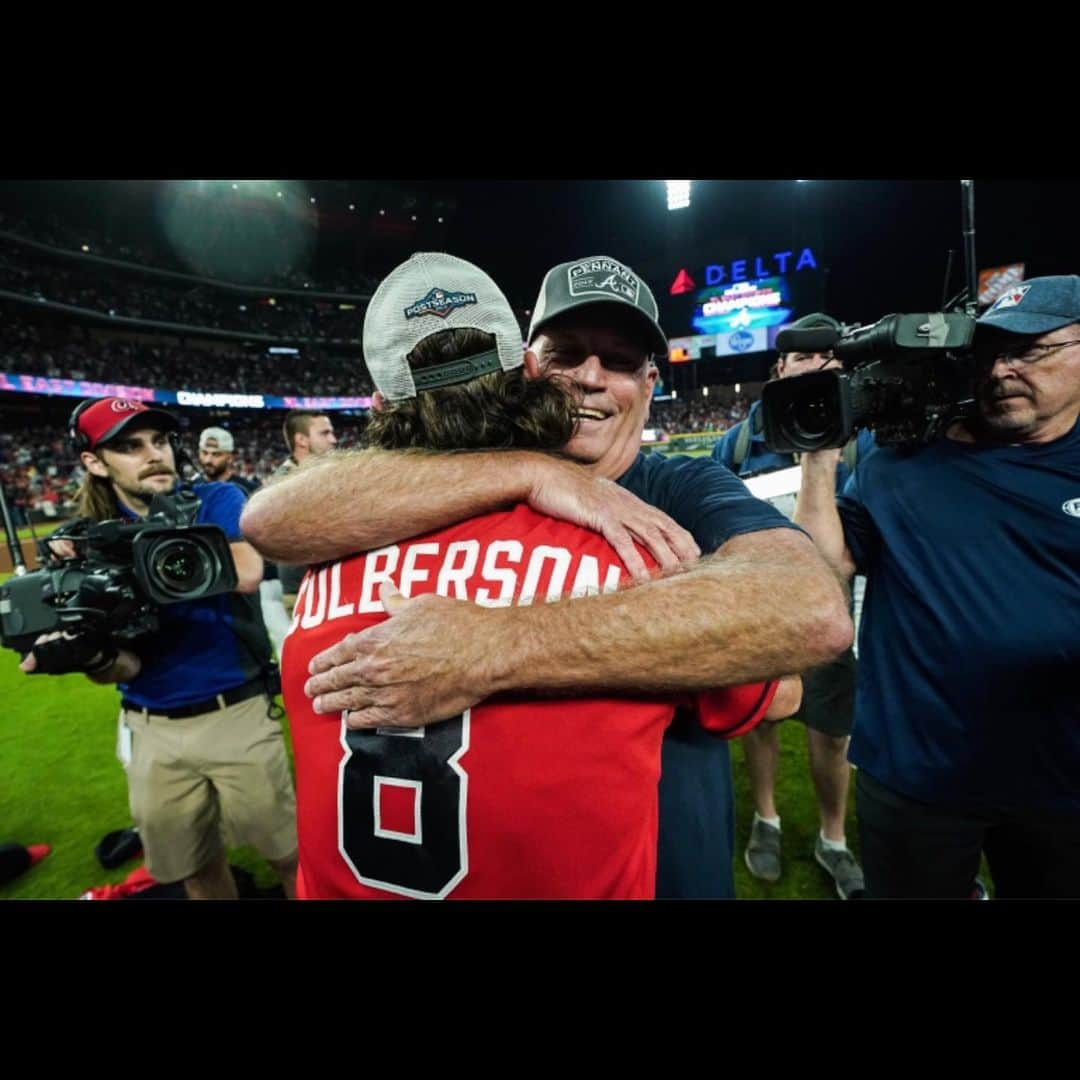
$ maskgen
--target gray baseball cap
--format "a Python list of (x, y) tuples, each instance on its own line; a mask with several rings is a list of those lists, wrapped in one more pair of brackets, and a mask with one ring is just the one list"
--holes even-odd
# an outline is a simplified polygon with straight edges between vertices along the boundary
[(530, 344), (549, 322), (566, 312), (594, 304), (617, 304), (637, 313), (647, 334), (652, 355), (666, 355), (669, 350), (668, 342), (658, 322), (658, 307), (654, 295), (645, 282), (628, 266), (608, 256), (595, 256), (557, 265), (546, 273), (534, 310), (528, 333), (528, 340)]
[[(473, 264), (445, 253), (416, 253), (397, 267), (380, 283), (366, 309), (362, 332), (365, 362), (376, 388), (390, 403), (412, 399), (425, 390), (467, 382), (489, 372), (514, 370), (524, 365), (524, 351), (520, 328), (509, 302), (490, 276)], [(494, 336), (496, 344), (491, 351), (413, 371), (407, 357), (423, 339), (445, 329), (472, 328)]]
[(226, 452), (234, 452), (235, 446), (233, 435), (225, 429), (220, 427), (210, 427), (201, 432), (198, 445), (200, 450), (207, 449)]

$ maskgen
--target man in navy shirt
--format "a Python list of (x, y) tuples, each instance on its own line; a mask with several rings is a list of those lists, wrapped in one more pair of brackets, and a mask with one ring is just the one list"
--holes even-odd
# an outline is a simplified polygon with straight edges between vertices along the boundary
[[(517, 502), (603, 533), (636, 578), (649, 577), (634, 543), (639, 540), (671, 573), (705, 553), (689, 570), (615, 594), (524, 607), (486, 608), (433, 596), (394, 601), (393, 618), (332, 648), (306, 690), (322, 713), (350, 709), (349, 726), (415, 726), (439, 720), (500, 691), (523, 689), (577, 695), (587, 692), (671, 692), (709, 688), (780, 676), (827, 661), (850, 645), (851, 629), (841, 590), (805, 535), (771, 507), (749, 495), (741, 481), (708, 459), (645, 457), (639, 449), (657, 371), (651, 357), (668, 349), (651, 291), (632, 270), (613, 258), (600, 256), (558, 265), (546, 274), (528, 335), (527, 372), (557, 372), (581, 392), (578, 429), (563, 451), (574, 462), (534, 452), (510, 450), (444, 454), (373, 450), (336, 457), (278, 482), (254, 496), (243, 517), (244, 532), (269, 557), (311, 563), (385, 545)], [(676, 719), (663, 743), (657, 897), (732, 897), (733, 806), (727, 745), (684, 716)], [(376, 645), (381, 657), (377, 672), (365, 662)]]
[[(127, 771), (131, 811), (143, 844), (148, 871), (160, 882), (182, 881), (191, 899), (236, 898), (236, 886), (226, 861), (223, 827), (232, 842), (257, 848), (277, 870), (290, 897), (295, 894), (296, 846), (294, 793), (281, 728), (272, 715), (267, 681), (271, 650), (256, 596), (263, 569), (261, 556), (239, 534), (239, 518), (246, 498), (240, 488), (227, 482), (200, 484), (197, 523), (218, 525), (228, 538), (238, 577), (237, 592), (161, 606), (159, 632), (122, 649), (92, 629), (43, 635), (19, 666), (28, 673), (82, 671), (97, 683), (117, 683), (123, 696), (119, 736), (120, 755)], [(106, 398), (80, 406), (72, 416), (72, 437), (87, 473), (80, 495), (81, 513), (90, 519), (137, 521), (147, 515), (153, 496), (173, 492), (178, 481), (171, 434), (178, 424), (171, 414), (136, 401)], [(68, 541), (59, 554), (75, 554)]]
[(811, 532), (826, 558), (846, 577), (865, 572), (868, 582), (861, 626), (856, 722), (849, 756), (858, 767), (856, 805), (868, 893), (877, 897), (967, 897), (984, 851), (999, 897), (1080, 896), (1080, 650), (1080, 275), (1035, 278), (1008, 291), (978, 320), (974, 349), (980, 365), (977, 415), (950, 428), (945, 438), (913, 452), (881, 447), (866, 459), (838, 501), (833, 498), (837, 450), (805, 454), (796, 520)]
[[(845, 824), (850, 778), (847, 750), (854, 714), (855, 658), (850, 648), (830, 663), (803, 674), (803, 701), (797, 717), (806, 725), (809, 764), (821, 825), (814, 846), (814, 858), (831, 876), (840, 899), (860, 898), (864, 889), (863, 873), (846, 843)], [(780, 759), (778, 726), (774, 723), (763, 723), (742, 738), (755, 810), (745, 860), (752, 876), (774, 883), (781, 877), (782, 822), (775, 801), (775, 787)], [(753, 402), (747, 418), (729, 429), (714, 447), (712, 457), (740, 477), (796, 467), (799, 455), (773, 452), (765, 445), (760, 401)], [(828, 348), (823, 351), (787, 351), (778, 356), (775, 378), (792, 378), (809, 372), (840, 367), (840, 362)], [(872, 434), (864, 429), (850, 440), (836, 469), (836, 490), (841, 492), (858, 459), (866, 456), (875, 446)], [(824, 313), (813, 313), (791, 323), (790, 330), (824, 329), (839, 335), (842, 324)], [(789, 515), (794, 509), (794, 495), (785, 495), (773, 503)]]

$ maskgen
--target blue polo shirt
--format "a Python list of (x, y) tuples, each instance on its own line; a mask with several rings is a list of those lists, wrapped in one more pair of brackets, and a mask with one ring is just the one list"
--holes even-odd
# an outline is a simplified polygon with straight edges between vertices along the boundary
[(911, 453), (883, 447), (863, 461), (838, 503), (847, 543), (859, 571), (868, 577), (861, 626), (855, 727), (850, 748), (850, 760), (878, 781), (910, 797), (932, 803), (974, 805), (995, 810), (1056, 811), (1080, 816), (1080, 427), (1049, 444), (1017, 446), (963, 443), (946, 439)]
[[(136, 643), (133, 649), (142, 659), (142, 669), (134, 681), (118, 684), (125, 699), (148, 709), (171, 709), (202, 701), (254, 679), (272, 655), (257, 596), (233, 592), (212, 597), (159, 607), (160, 630), (157, 634)], [(238, 522), (247, 497), (238, 486), (225, 482), (202, 483), (196, 489), (201, 502), (195, 523), (219, 525), (230, 542), (242, 540)], [(241, 633), (250, 644), (250, 649), (241, 642)], [(124, 517), (133, 518), (122, 506)]]
[[(746, 420), (741, 421), (728, 430), (713, 447), (712, 457), (727, 468), (741, 477), (789, 468), (798, 463), (796, 454), (772, 452), (766, 445), (763, 430), (758, 430), (761, 401), (755, 401), (751, 406)], [(856, 436), (856, 459), (859, 463), (877, 446), (874, 436), (868, 429), (861, 429)], [(735, 449), (741, 429), (746, 424), (751, 424), (751, 434), (745, 458), (736, 470), (734, 459)], [(851, 472), (842, 459), (837, 468), (837, 493), (842, 492)]]
[[(663, 739), (659, 805), (657, 899), (733, 899), (734, 801), (728, 742), (702, 729), (692, 709), (680, 706)], [(691, 533), (704, 554), (710, 554), (734, 536), (771, 528), (797, 528), (773, 507), (751, 495), (742, 481), (710, 459), (640, 454), (617, 483), (666, 514)]]

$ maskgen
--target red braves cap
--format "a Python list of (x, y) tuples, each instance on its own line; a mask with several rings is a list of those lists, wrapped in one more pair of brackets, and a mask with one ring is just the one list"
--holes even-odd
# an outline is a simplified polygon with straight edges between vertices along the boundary
[(76, 424), (77, 432), (85, 437), (89, 450), (94, 450), (102, 443), (114, 438), (126, 427), (134, 421), (153, 420), (153, 425), (165, 430), (176, 430), (179, 425), (175, 417), (163, 410), (151, 407), (138, 401), (115, 397), (107, 397), (94, 402), (80, 413)]

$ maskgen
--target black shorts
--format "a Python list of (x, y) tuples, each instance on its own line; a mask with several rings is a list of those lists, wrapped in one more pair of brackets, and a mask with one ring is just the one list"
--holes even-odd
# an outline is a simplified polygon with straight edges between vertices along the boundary
[(850, 648), (834, 661), (803, 673), (803, 699), (801, 707), (795, 718), (801, 720), (808, 727), (833, 737), (845, 737), (850, 735), (853, 727), (856, 672), (856, 661), (853, 652)]

